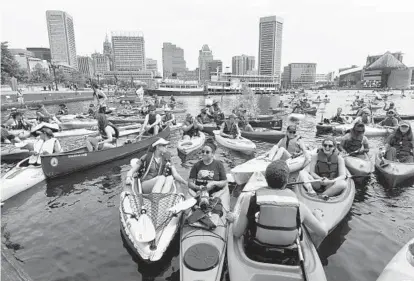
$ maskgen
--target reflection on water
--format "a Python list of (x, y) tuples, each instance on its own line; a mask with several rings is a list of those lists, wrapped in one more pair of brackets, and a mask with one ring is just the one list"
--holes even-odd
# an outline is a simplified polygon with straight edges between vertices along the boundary
[[(175, 240), (162, 262), (152, 266), (139, 261), (124, 243), (120, 233), (119, 212), (119, 197), (124, 179), (129, 168), (129, 161), (140, 154), (60, 178), (46, 181), (8, 200), (2, 210), (2, 233), (7, 235), (10, 245), (17, 245), (15, 254), (23, 263), (23, 267), (34, 280), (179, 280), (179, 240)], [(385, 265), (403, 244), (413, 237), (414, 229), (414, 194), (413, 183), (407, 183), (407, 187), (390, 189), (383, 187), (375, 172), (371, 177), (356, 183), (357, 191), (353, 207), (345, 219), (323, 242), (319, 251), (328, 279), (333, 281), (354, 280), (375, 280)], [(350, 111), (348, 104), (355, 92), (328, 93), (332, 103), (315, 105), (319, 108), (316, 116), (309, 116), (299, 124), (299, 131), (308, 147), (317, 147), (322, 140), (321, 136), (315, 136), (315, 124), (323, 118), (329, 117), (335, 114), (337, 105), (343, 107), (345, 112)], [(201, 154), (196, 152), (185, 159), (179, 157), (176, 147), (177, 142), (181, 137), (180, 132), (173, 132), (170, 137), (171, 142), (168, 148), (172, 155), (172, 162), (183, 177), (187, 179), (192, 165), (200, 159)], [(222, 160), (227, 170), (251, 158), (219, 147), (215, 156)], [(202, 97), (178, 97), (177, 100), (184, 103), (178, 107), (186, 107), (194, 116), (205, 103)], [(278, 103), (279, 96), (257, 95), (257, 106), (263, 114), (267, 114), (269, 107)], [(400, 113), (411, 113), (414, 104), (414, 100), (404, 99), (394, 95), (393, 99)], [(240, 103), (240, 96), (214, 97), (222, 101), (221, 106), (226, 114), (231, 113), (232, 107)], [(68, 103), (69, 110), (74, 113), (87, 111), (90, 102)], [(84, 140), (80, 138), (69, 138), (61, 141), (65, 149), (73, 148), (82, 144)], [(273, 144), (257, 142), (257, 155), (269, 150)], [(385, 138), (371, 138), (372, 157), (376, 148), (383, 144)], [(234, 204), (241, 188), (232, 189), (232, 204)], [(279, 115), (284, 121), (284, 129), (288, 124), (286, 113)], [(48, 106), (49, 112), (56, 112), (59, 106)], [(185, 114), (177, 114), (178, 120), (183, 120)], [(288, 96), (279, 97), (288, 103)], [(2, 171), (8, 167), (2, 164)]]

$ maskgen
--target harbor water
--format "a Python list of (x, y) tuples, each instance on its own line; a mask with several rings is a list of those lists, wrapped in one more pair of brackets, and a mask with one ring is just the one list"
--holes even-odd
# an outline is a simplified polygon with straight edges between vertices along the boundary
[[(108, 281), (119, 280), (180, 280), (179, 269), (178, 239), (174, 240), (163, 261), (153, 266), (142, 263), (132, 257), (122, 239), (120, 231), (119, 208), (119, 198), (129, 165), (130, 158), (141, 156), (136, 155), (61, 178), (45, 181), (5, 202), (1, 214), (2, 234), (14, 249), (16, 258), (21, 261), (23, 267), (33, 280), (75, 281), (92, 280)], [(390, 189), (382, 185), (378, 178), (375, 172), (366, 183), (357, 185), (357, 193), (352, 209), (344, 220), (325, 240), (318, 251), (329, 281), (345, 281), (349, 280), (368, 281), (375, 280), (388, 262), (401, 247), (414, 236), (414, 185)], [(331, 100), (330, 104), (319, 104), (317, 117), (309, 115), (299, 125), (298, 133), (302, 135), (306, 144), (313, 148), (319, 146), (322, 138), (315, 135), (315, 125), (324, 117), (331, 117), (339, 106), (343, 107), (344, 112), (350, 112), (350, 101), (355, 98), (356, 91), (326, 92)], [(170, 137), (169, 150), (173, 156), (173, 163), (181, 175), (187, 180), (192, 165), (202, 156), (197, 154), (183, 162), (177, 155), (176, 145), (181, 136), (180, 131), (174, 131)], [(249, 157), (220, 147), (216, 153), (216, 158), (222, 160), (228, 172), (233, 167), (246, 161)], [(197, 114), (204, 105), (204, 97), (177, 97), (178, 107), (186, 108), (191, 114)], [(397, 92), (389, 99), (395, 102), (399, 114), (413, 114), (414, 100), (408, 96), (402, 99)], [(257, 106), (262, 114), (266, 114), (270, 103), (274, 105), (279, 96), (257, 95)], [(223, 110), (227, 115), (235, 105), (240, 102), (240, 96), (217, 96)], [(90, 102), (67, 103), (70, 113), (86, 112)], [(82, 144), (84, 138), (71, 138), (60, 141), (65, 150)], [(379, 147), (384, 144), (384, 138), (370, 138), (371, 158)], [(273, 145), (256, 141), (258, 154), (269, 150)], [(49, 112), (56, 112), (59, 106), (47, 106)], [(285, 129), (287, 124), (287, 115), (282, 115)], [(121, 105), (113, 103), (108, 106), (116, 107)], [(182, 120), (186, 114), (182, 114), (177, 117)], [(11, 167), (2, 165), (2, 171)], [(311, 94), (310, 98), (315, 99), (317, 95)], [(6, 115), (8, 111), (3, 111), (2, 118)], [(287, 100), (288, 96), (280, 97)]]

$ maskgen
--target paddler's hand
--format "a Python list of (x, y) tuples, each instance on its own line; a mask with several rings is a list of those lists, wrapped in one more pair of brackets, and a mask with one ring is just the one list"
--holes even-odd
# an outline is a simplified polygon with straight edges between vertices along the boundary
[(316, 218), (320, 221), (323, 219), (324, 215), (322, 210), (318, 209), (314, 209), (312, 213), (313, 213)]
[(133, 181), (133, 180), (132, 176), (127, 176), (126, 179), (125, 184), (128, 185), (132, 185)]
[(206, 188), (208, 190), (212, 189), (213, 187), (214, 189), (215, 183), (214, 185), (214, 181), (211, 181), (207, 183)]

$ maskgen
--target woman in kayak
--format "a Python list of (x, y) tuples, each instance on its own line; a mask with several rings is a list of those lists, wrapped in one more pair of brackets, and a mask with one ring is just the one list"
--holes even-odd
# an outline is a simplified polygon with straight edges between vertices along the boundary
[(105, 93), (101, 90), (99, 88), (97, 84), (94, 84), (93, 87), (93, 97), (96, 101), (98, 109), (100, 108), (104, 108), (106, 112), (106, 102), (108, 98), (107, 97)]
[(220, 131), (220, 135), (224, 137), (235, 139), (235, 138), (239, 138), (241, 137), (241, 133), (237, 123), (236, 121), (236, 117), (234, 114), (230, 114), (229, 116), (229, 120), (225, 121), (221, 126)]
[(197, 121), (201, 124), (206, 124), (211, 123), (211, 121), (207, 113), (207, 109), (206, 108), (202, 108), (200, 113), (197, 117)]
[(385, 119), (378, 124), (381, 126), (386, 126), (391, 127), (398, 128), (398, 126), (399, 120), (395, 117), (395, 113), (393, 109), (387, 111), (387, 114)]
[(108, 121), (106, 116), (103, 112), (105, 109), (101, 107), (99, 112), (96, 116), (98, 123), (98, 129), (101, 136), (95, 137), (88, 137), (86, 141), (86, 146), (89, 152), (96, 150), (102, 150), (112, 148), (116, 146), (116, 141), (119, 136), (119, 131), (117, 127), (112, 124)]
[(315, 189), (321, 192), (323, 197), (326, 198), (340, 194), (347, 186), (345, 162), (342, 156), (338, 152), (336, 148), (336, 140), (332, 137), (326, 137), (322, 143), (322, 148), (318, 149), (317, 154), (312, 155), (309, 169), (310, 173), (304, 168), (300, 173), (300, 177), (305, 181), (320, 180), (320, 182), (309, 183), (303, 184), (310, 194), (316, 194), (314, 190)]
[(359, 117), (357, 113), (358, 118), (357, 116), (354, 121), (353, 120), (352, 124), (360, 123), (364, 123), (363, 124), (367, 125), (372, 123), (372, 120), (370, 116), (369, 116), (371, 113), (369, 109), (368, 108), (364, 108), (361, 113), (361, 117), (360, 115)]
[(239, 111), (238, 120), (239, 118), (238, 126), (242, 131), (253, 132), (254, 130), (250, 124), (246, 117), (247, 110), (246, 109), (242, 109), (244, 110)]
[(182, 128), (183, 130), (183, 138), (184, 140), (188, 140), (192, 138), (192, 137), (199, 136), (199, 131), (202, 130), (203, 130), (203, 126), (189, 113), (188, 113), (185, 120)]
[(162, 138), (158, 138), (150, 147), (147, 153), (138, 160), (136, 164), (132, 166), (130, 171), (128, 171), (126, 181), (127, 185), (132, 183), (134, 174), (138, 172), (138, 175), (141, 179), (143, 193), (166, 193), (170, 192), (174, 179), (183, 184), (183, 185), (187, 185), (187, 183), (177, 172), (175, 168), (171, 163), (171, 156), (166, 149), (169, 142)]
[(167, 127), (167, 126), (176, 125), (176, 120), (174, 114), (172, 114), (172, 110), (167, 108), (167, 109), (164, 110), (165, 114), (161, 119), (161, 126), (163, 129)]
[(307, 159), (308, 164), (310, 160), (310, 156), (306, 149), (301, 136), (297, 135), (297, 125), (289, 125), (286, 132), (286, 136), (279, 141), (266, 155), (265, 153), (264, 159), (271, 161), (279, 160), (280, 159), (285, 161), (289, 159), (294, 158), (302, 154), (304, 154)]
[(218, 101), (214, 101), (212, 107), (210, 108), (210, 112), (214, 120), (217, 124), (221, 124), (223, 122), (224, 118), (224, 114), (221, 110), (219, 106), (219, 102)]
[(144, 133), (147, 132), (151, 135), (157, 135), (160, 131), (160, 124), (162, 120), (160, 115), (155, 113), (156, 108), (152, 105), (151, 104), (148, 108), (148, 112), (149, 112), (145, 117), (145, 118), (140, 134), (137, 138), (141, 138)]
[(392, 161), (398, 161), (404, 163), (414, 163), (413, 153), (414, 143), (414, 139), (412, 130), (411, 126), (408, 122), (402, 121), (399, 126), (397, 130), (393, 134), (388, 137), (386, 144), (386, 150), (385, 159)]
[(41, 159), (40, 155), (45, 155), (63, 152), (59, 141), (55, 138), (53, 133), (50, 128), (43, 127), (43, 128), (34, 133), (39, 135), (39, 138), (33, 146), (34, 150), (30, 153), (32, 154), (29, 159), (29, 165), (41, 165)]
[(227, 183), (226, 171), (222, 162), (215, 159), (214, 155), (217, 148), (216, 144), (211, 140), (207, 140), (202, 150), (202, 159), (193, 166), (190, 173), (188, 184), (189, 189), (195, 192), (200, 192), (204, 188), (208, 191), (210, 195), (219, 191), (226, 187)]
[(363, 159), (365, 159), (365, 154), (369, 152), (369, 145), (367, 137), (364, 134), (365, 130), (365, 126), (362, 122), (354, 124), (353, 128), (342, 138), (340, 143), (339, 150), (345, 152), (349, 155)]
[(269, 164), (265, 172), (265, 176), (268, 187), (258, 189), (255, 193), (247, 193), (241, 202), (239, 214), (232, 213), (228, 213), (227, 218), (230, 222), (234, 222), (233, 226), (233, 235), (238, 238), (245, 234), (247, 229), (247, 252), (251, 255), (262, 253), (264, 247), (271, 245), (277, 247), (286, 247), (295, 244), (300, 234), (299, 231), (302, 224), (313, 231), (318, 237), (320, 242), (328, 233), (327, 227), (323, 221), (323, 216), (319, 210), (312, 211), (303, 203), (298, 200), (294, 192), (286, 187), (289, 177), (289, 168), (285, 161), (278, 160)]

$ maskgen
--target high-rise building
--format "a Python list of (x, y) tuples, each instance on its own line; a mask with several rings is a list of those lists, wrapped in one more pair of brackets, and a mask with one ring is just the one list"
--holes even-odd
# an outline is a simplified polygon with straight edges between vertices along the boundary
[(92, 78), (94, 75), (94, 70), (92, 58), (88, 56), (78, 56), (78, 68), (79, 72), (83, 74), (84, 76), (88, 78)]
[(292, 63), (285, 67), (284, 68), (282, 86), (285, 88), (294, 88), (310, 86), (315, 84), (316, 76), (316, 63)]
[(212, 61), (213, 61), (213, 54), (207, 44), (206, 44), (204, 45), (203, 45), (201, 50), (199, 50), (198, 64), (199, 72), (199, 81), (203, 82), (208, 80), (210, 79), (210, 75), (208, 67), (208, 63)]
[(259, 42), (258, 65), (258, 69), (259, 75), (269, 75), (274, 76), (276, 80), (280, 81), (281, 63), (282, 42), (283, 24), (283, 19), (279, 17), (273, 16), (260, 18), (259, 31)]
[(240, 56), (233, 56), (232, 61), (232, 74), (239, 75), (244, 75), (253, 70), (255, 66), (255, 57), (253, 56), (242, 55)]
[(112, 44), (113, 60), (114, 70), (119, 71), (140, 71), (145, 70), (145, 41), (143, 35), (137, 32), (112, 32)]
[(211, 80), (211, 76), (213, 75), (217, 75), (217, 71), (218, 73), (222, 73), (223, 71), (223, 65), (221, 60), (213, 60), (209, 62), (208, 63), (209, 80)]
[(29, 47), (25, 49), (29, 51), (32, 53), (33, 53), (35, 58), (38, 58), (42, 60), (51, 61), (51, 55), (50, 48), (36, 47)]
[(77, 61), (76, 48), (74, 28), (73, 20), (71, 16), (65, 12), (61, 11), (51, 10), (46, 11), (47, 25), (49, 37), (49, 41), (51, 54), (51, 60), (56, 63), (65, 64), (74, 68), (77, 69)]
[(158, 69), (157, 60), (152, 59), (150, 58), (146, 58), (146, 69), (147, 71), (151, 71), (155, 77), (156, 76), (158, 75)]
[(112, 47), (111, 43), (108, 38), (108, 35), (106, 35), (105, 40), (103, 44), (103, 54), (108, 58), (110, 65), (110, 70), (113, 70), (113, 60)]
[(173, 73), (179, 73), (183, 72), (187, 70), (186, 66), (186, 62), (184, 58), (184, 50), (181, 48), (173, 44), (168, 42), (164, 42), (163, 45), (162, 51), (163, 69), (163, 77), (165, 78), (169, 78), (171, 77)]
[(98, 53), (93, 53), (95, 54), (92, 54), (93, 67), (94, 73), (93, 75), (95, 76), (99, 75), (103, 75), (105, 72), (110, 71), (110, 63), (108, 57), (102, 54)]

